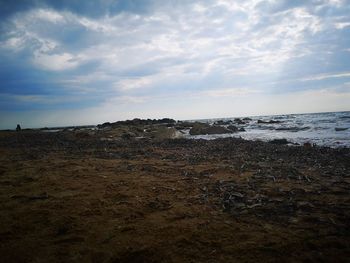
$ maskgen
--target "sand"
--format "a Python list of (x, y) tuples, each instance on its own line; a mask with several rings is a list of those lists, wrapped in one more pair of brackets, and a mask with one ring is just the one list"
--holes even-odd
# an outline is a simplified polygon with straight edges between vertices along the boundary
[(294, 147), (233, 139), (220, 139), (211, 141), (176, 139), (129, 139), (107, 140), (99, 133), (83, 136), (76, 132), (47, 133), (35, 131), (0, 132), (0, 262), (347, 262), (350, 256), (350, 149), (334, 149), (315, 147)]

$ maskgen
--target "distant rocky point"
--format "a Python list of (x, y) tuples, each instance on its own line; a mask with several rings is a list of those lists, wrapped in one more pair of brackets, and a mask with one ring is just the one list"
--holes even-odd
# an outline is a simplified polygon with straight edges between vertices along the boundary
[(165, 124), (174, 124), (177, 122), (173, 119), (168, 118), (158, 119), (142, 119), (136, 118), (132, 120), (119, 121), (111, 123), (110, 122), (106, 122), (102, 124), (97, 125), (97, 126), (99, 129), (109, 127), (116, 127), (122, 125), (128, 125), (132, 126), (141, 125), (146, 125)]

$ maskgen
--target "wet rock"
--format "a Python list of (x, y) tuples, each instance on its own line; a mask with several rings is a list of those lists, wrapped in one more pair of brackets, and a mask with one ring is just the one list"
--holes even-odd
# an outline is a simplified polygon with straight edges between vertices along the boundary
[(248, 117), (246, 117), (241, 120), (245, 121), (252, 121), (252, 119)]
[(295, 132), (302, 131), (310, 129), (310, 127), (278, 127), (280, 128), (276, 128), (275, 130), (284, 131), (290, 131)]
[(173, 127), (161, 126), (157, 126), (150, 134), (151, 138), (163, 140), (161, 139), (168, 139), (175, 138), (176, 136), (176, 129)]
[(190, 132), (191, 135), (204, 135), (217, 134), (221, 134), (232, 133), (233, 131), (221, 126), (215, 126), (217, 125), (210, 126), (207, 124), (198, 124), (194, 125)]
[(229, 125), (227, 128), (233, 132), (238, 132), (239, 131), (238, 127), (237, 127), (233, 125)]
[(306, 142), (302, 145), (306, 148), (311, 148), (312, 146), (313, 145), (309, 142)]
[(231, 120), (223, 121), (225, 120), (219, 120), (217, 121), (213, 124), (218, 125), (229, 125), (233, 122)]
[(260, 124), (274, 124), (283, 123), (281, 121), (275, 120), (263, 121), (265, 120), (258, 120), (257, 123)]
[(109, 127), (115, 128), (122, 125), (134, 126), (141, 125), (151, 125), (162, 124), (167, 125), (174, 124), (177, 122), (173, 119), (168, 118), (158, 119), (142, 119), (136, 118), (132, 120), (119, 121), (112, 123), (108, 122), (101, 124), (97, 125), (98, 128), (101, 129)]
[(282, 145), (287, 144), (290, 142), (286, 139), (275, 139), (270, 141), (269, 142), (269, 143), (274, 144)]
[(113, 125), (109, 122), (105, 122), (105, 123), (97, 125), (98, 128), (100, 129), (104, 129), (112, 126)]
[(235, 118), (234, 121), (236, 124), (245, 124), (245, 121), (244, 121), (239, 118)]
[(194, 122), (180, 121), (178, 121), (174, 127), (175, 129), (180, 130), (191, 128), (194, 126)]
[(344, 131), (348, 129), (349, 128), (341, 128), (337, 127), (336, 126), (335, 131)]

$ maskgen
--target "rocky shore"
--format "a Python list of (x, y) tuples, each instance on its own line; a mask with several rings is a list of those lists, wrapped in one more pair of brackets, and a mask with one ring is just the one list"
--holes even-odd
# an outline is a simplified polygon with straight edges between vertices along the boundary
[(309, 145), (301, 146), (288, 146), (279, 141), (270, 143), (230, 138), (211, 140), (191, 140), (181, 138), (181, 130), (188, 129), (196, 134), (215, 132), (238, 132), (240, 122), (226, 123), (216, 123), (210, 126), (198, 123), (176, 122), (170, 119), (156, 120), (137, 120), (102, 124), (96, 129), (68, 129), (57, 132), (50, 132), (29, 130), (0, 132), (0, 256), (4, 262), (346, 262), (350, 256), (350, 152), (349, 148), (333, 149)]

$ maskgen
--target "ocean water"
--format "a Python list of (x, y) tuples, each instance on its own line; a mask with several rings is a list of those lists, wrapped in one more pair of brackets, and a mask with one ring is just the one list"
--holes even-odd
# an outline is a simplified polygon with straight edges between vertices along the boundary
[[(321, 146), (326, 146), (335, 148), (342, 147), (350, 147), (350, 111), (345, 112), (314, 113), (310, 114), (291, 114), (283, 115), (261, 116), (251, 116), (251, 121), (245, 121), (245, 124), (240, 124), (234, 123), (234, 118), (199, 120), (203, 122), (207, 122), (212, 124), (219, 120), (231, 120), (235, 126), (244, 128), (247, 131), (230, 134), (212, 135), (200, 135), (192, 136), (187, 132), (185, 137), (192, 138), (196, 138), (211, 139), (227, 137), (240, 137), (244, 139), (268, 141), (275, 139), (286, 139), (292, 143), (299, 144), (303, 144), (307, 142)], [(268, 121), (272, 120), (281, 122), (272, 124), (258, 123), (258, 120)]]

